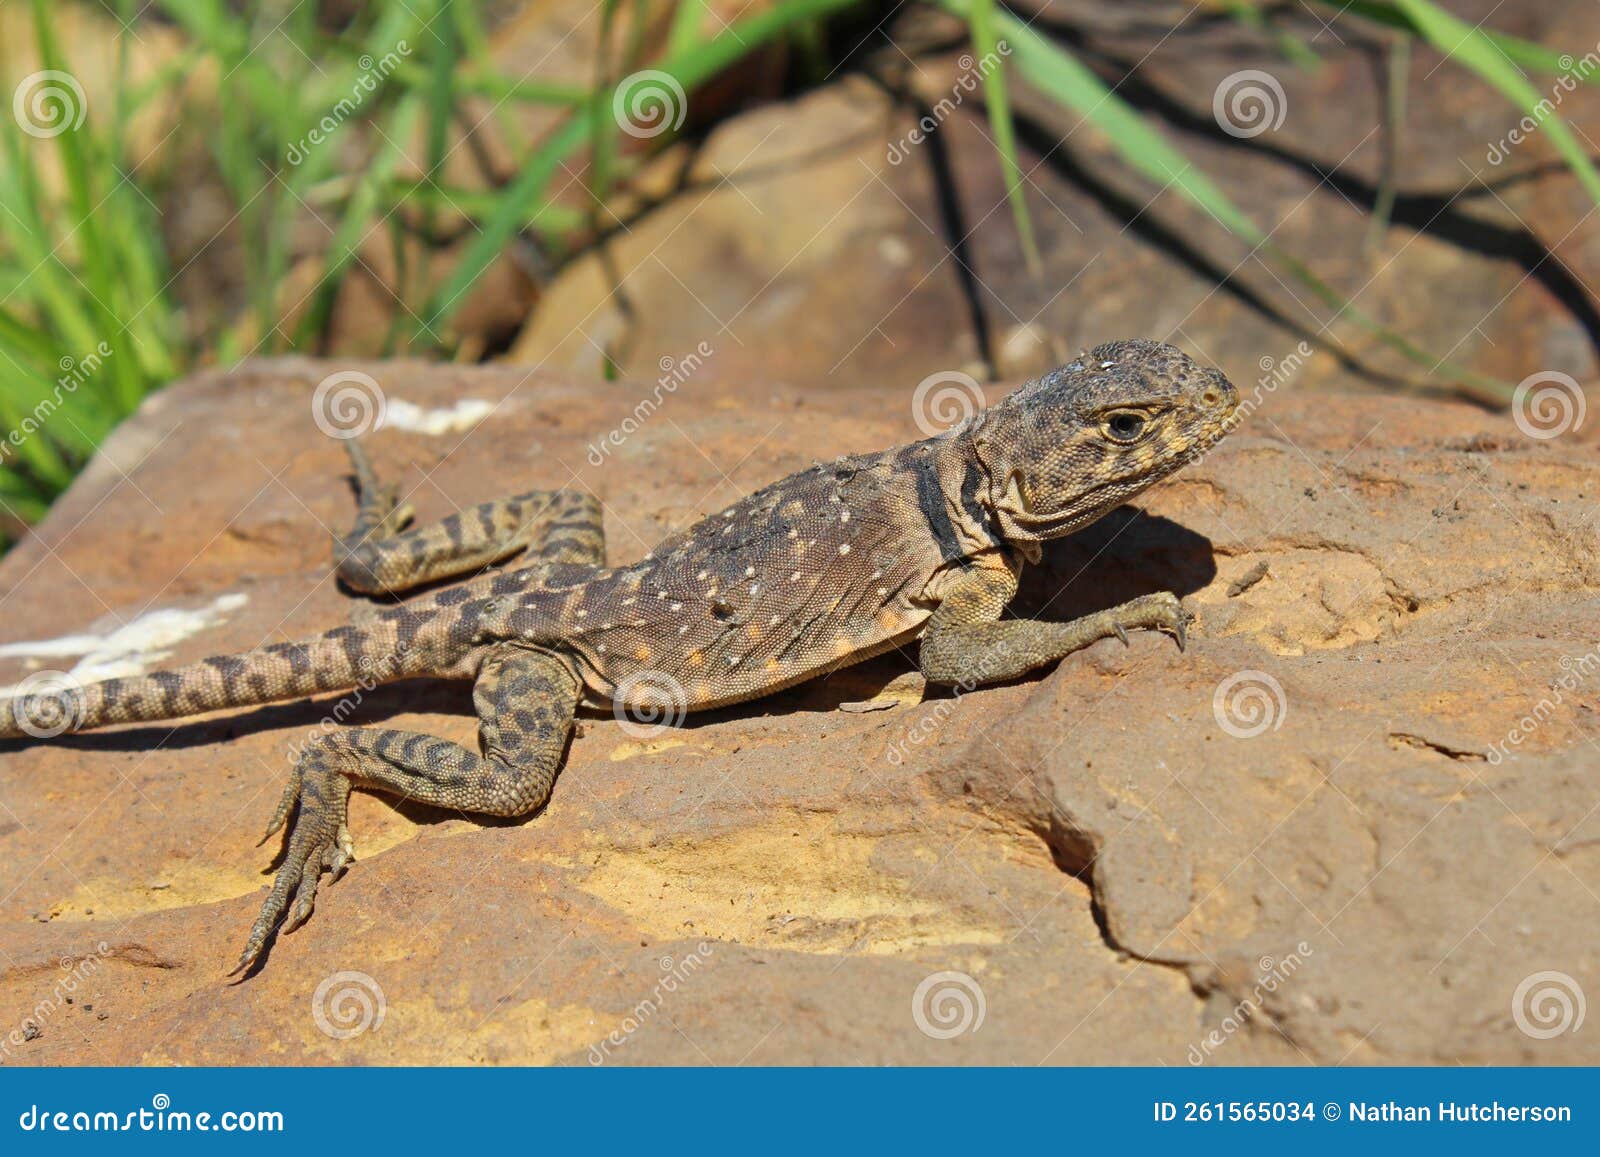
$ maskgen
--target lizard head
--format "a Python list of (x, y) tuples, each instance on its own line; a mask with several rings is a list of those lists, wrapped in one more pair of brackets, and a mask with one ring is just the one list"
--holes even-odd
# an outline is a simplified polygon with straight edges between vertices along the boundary
[(966, 432), (988, 479), (990, 505), (1007, 540), (1022, 547), (1075, 532), (1206, 451), (1231, 428), (1239, 399), (1236, 388), (1217, 370), (1205, 368), (1174, 347), (1145, 339), (1105, 344), (1027, 384), (976, 417)]

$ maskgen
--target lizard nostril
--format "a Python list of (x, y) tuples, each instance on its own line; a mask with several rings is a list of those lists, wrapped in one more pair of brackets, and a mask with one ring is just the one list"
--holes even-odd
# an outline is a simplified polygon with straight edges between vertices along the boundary
[(1209, 388), (1201, 396), (1201, 400), (1204, 405), (1208, 407), (1214, 407), (1220, 403), (1221, 399), (1220, 392), (1213, 388)]

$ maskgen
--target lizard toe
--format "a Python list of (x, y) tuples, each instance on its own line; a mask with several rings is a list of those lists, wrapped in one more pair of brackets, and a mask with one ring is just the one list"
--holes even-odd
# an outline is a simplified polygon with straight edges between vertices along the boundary
[(303, 774), (297, 762), (293, 770), (266, 829), (256, 846), (260, 846), (282, 829), (299, 797), (303, 778)]
[(301, 755), (269, 834), (281, 827), (286, 816), (293, 811), (284, 859), (249, 934), (235, 974), (250, 968), (261, 956), (273, 930), (293, 931), (310, 917), (323, 870), (331, 868), (340, 873), (351, 856), (352, 846), (346, 822), (350, 782), (347, 776), (335, 769), (326, 753), (314, 747)]
[(354, 858), (354, 845), (347, 826), (341, 824), (336, 835), (334, 848), (328, 860), (331, 882), (337, 881), (347, 869), (349, 864)]

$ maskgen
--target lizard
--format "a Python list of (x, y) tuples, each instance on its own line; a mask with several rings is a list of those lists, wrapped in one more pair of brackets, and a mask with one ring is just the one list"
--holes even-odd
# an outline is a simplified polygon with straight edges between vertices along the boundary
[[(601, 503), (576, 489), (534, 491), (488, 502), (423, 527), (379, 478), (358, 442), (349, 440), (358, 510), (352, 531), (335, 542), (336, 575), (358, 594), (386, 595), (452, 578), (465, 581), (375, 609), (360, 624), (152, 673), (58, 687), (0, 702), (0, 737), (46, 736), (103, 725), (168, 720), (419, 676), (471, 681), (479, 750), (411, 731), (359, 727), (323, 731), (300, 748), (262, 842), (285, 828), (284, 856), (233, 973), (256, 967), (274, 933), (292, 931), (308, 920), (324, 872), (337, 881), (355, 854), (345, 817), (352, 787), (487, 816), (524, 817), (548, 802), (581, 707), (681, 715), (755, 699), (918, 639), (920, 670), (930, 684), (973, 686), (1017, 678), (1097, 641), (1139, 628), (1165, 631), (1183, 648), (1187, 616), (1176, 594), (1153, 593), (1066, 623), (1003, 617), (1025, 565), (1041, 561), (1043, 543), (1081, 529), (1210, 448), (1233, 425), (1240, 397), (1225, 375), (1160, 342), (1135, 339), (1102, 345), (1024, 385), (940, 434), (881, 452), (841, 457), (791, 475), (669, 537), (633, 565), (606, 566)], [(519, 555), (520, 566), (485, 569)]]

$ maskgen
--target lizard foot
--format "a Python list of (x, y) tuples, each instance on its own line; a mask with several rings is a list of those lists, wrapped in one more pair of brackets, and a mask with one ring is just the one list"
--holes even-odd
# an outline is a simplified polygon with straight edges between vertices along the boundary
[(252, 928), (238, 963), (230, 975), (236, 975), (250, 968), (259, 959), (268, 939), (281, 920), (284, 932), (293, 931), (310, 917), (322, 872), (327, 868), (337, 880), (353, 856), (353, 846), (346, 822), (351, 781), (322, 753), (312, 749), (301, 755), (263, 841), (281, 828), (293, 811), (284, 859)]
[(399, 485), (380, 482), (359, 440), (351, 439), (345, 443), (355, 473), (358, 501), (363, 514), (356, 530), (346, 539), (351, 540), (363, 538), (387, 538), (402, 531), (414, 518), (413, 507), (399, 503)]
[(1125, 644), (1129, 643), (1127, 629), (1158, 629), (1173, 636), (1181, 653), (1186, 648), (1188, 616), (1177, 596), (1170, 592), (1159, 592), (1139, 597), (1119, 606), (1085, 617), (1082, 621), (1086, 627), (1099, 629), (1099, 637), (1117, 637)]

